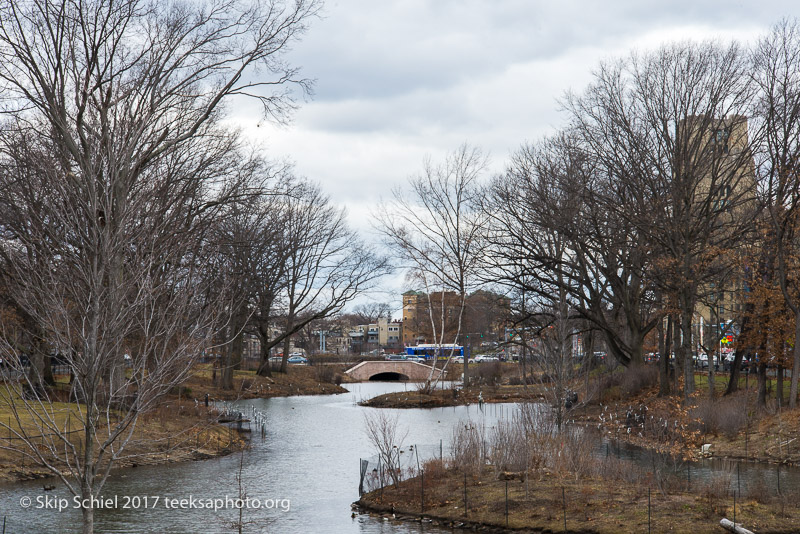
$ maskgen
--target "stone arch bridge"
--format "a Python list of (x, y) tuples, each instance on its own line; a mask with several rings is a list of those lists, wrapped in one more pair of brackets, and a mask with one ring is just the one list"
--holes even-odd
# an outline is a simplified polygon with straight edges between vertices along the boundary
[[(427, 380), (431, 370), (431, 366), (416, 362), (408, 361), (364, 361), (345, 371), (350, 377), (357, 381), (382, 380), (398, 380), (421, 381)], [(441, 374), (441, 370), (437, 369), (434, 373), (434, 378), (436, 378)]]

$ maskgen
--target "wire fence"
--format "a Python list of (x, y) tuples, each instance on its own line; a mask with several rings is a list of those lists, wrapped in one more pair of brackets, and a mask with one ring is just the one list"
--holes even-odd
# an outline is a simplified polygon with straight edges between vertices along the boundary
[[(564, 528), (581, 529), (587, 525), (577, 518), (588, 514), (587, 510), (601, 509), (609, 503), (630, 503), (629, 508), (638, 509), (638, 518), (647, 517), (646, 532), (663, 532), (682, 503), (693, 503), (693, 512), (707, 519), (727, 517), (738, 523), (743, 519), (754, 521), (760, 518), (751, 514), (755, 502), (768, 508), (782, 524), (800, 525), (800, 470), (795, 466), (762, 464), (733, 459), (704, 459), (700, 461), (686, 461), (679, 457), (641, 449), (586, 433), (576, 427), (561, 434), (535, 457), (508, 453), (525, 449), (524, 444), (500, 440), (501, 433), (477, 434), (473, 447), (451, 447), (444, 440), (437, 444), (406, 445), (387, 461), (383, 456), (360, 459), (359, 495), (370, 493), (369, 500), (378, 503), (391, 502), (405, 513), (425, 513), (434, 509), (439, 516), (496, 524), (508, 523), (515, 513), (540, 513), (530, 507), (541, 506), (543, 516), (552, 522), (554, 513), (558, 512)], [(616, 513), (628, 514), (623, 505)], [(388, 501), (384, 501), (384, 492), (389, 492)], [(445, 461), (428, 463), (432, 458)]]
[(433, 459), (442, 459), (447, 452), (444, 448), (444, 444), (442, 440), (435, 444), (418, 444), (404, 445), (396, 450), (391, 461), (377, 455), (367, 458), (360, 459), (359, 495), (382, 489), (389, 485), (398, 483), (417, 476), (421, 473), (426, 462)]

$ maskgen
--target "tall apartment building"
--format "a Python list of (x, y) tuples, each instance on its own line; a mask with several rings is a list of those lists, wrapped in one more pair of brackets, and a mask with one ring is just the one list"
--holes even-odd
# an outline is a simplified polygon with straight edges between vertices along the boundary
[(410, 290), (402, 294), (403, 305), (402, 312), (402, 341), (403, 345), (416, 345), (420, 340), (419, 338), (423, 329), (422, 321), (427, 321), (426, 313), (427, 307), (426, 297), (425, 293), (418, 291)]
[[(439, 292), (431, 293), (430, 298), (425, 293), (418, 291), (408, 291), (402, 294), (403, 305), (402, 342), (407, 346), (422, 343), (434, 343), (440, 341), (434, 338), (431, 323), (431, 314), (436, 324), (436, 333), (438, 337), (444, 329), (444, 342), (452, 343), (458, 330), (458, 322), (460, 311), (460, 298), (456, 292)], [(461, 317), (461, 337), (455, 343), (464, 343), (469, 334), (484, 334), (486, 342), (502, 340), (504, 328), (510, 308), (510, 302), (508, 298), (486, 291), (479, 290), (467, 296), (464, 311)]]
[[(756, 182), (754, 160), (749, 150), (747, 117), (732, 116), (720, 121), (711, 130), (702, 132), (702, 145), (708, 148), (703, 152), (706, 176), (698, 183), (697, 196), (705, 202), (711, 200), (708, 209), (720, 211), (718, 223), (722, 230), (738, 217), (746, 216), (747, 211), (753, 209), (756, 201)], [(733, 271), (729, 276), (708, 284), (701, 290), (704, 296), (696, 306), (693, 335), (697, 340), (696, 346), (707, 346), (720, 340), (723, 351), (738, 331), (738, 323), (743, 307), (742, 301), (746, 290), (741, 272)]]

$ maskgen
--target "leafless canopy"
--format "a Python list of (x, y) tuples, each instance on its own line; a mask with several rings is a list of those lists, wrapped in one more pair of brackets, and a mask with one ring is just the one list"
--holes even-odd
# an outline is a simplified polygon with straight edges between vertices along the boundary
[[(292, 88), (308, 89), (308, 85), (284, 59), (285, 50), (303, 33), (320, 6), (315, 0), (253, 2), (241, 0), (155, 3), (137, 0), (24, 0), (0, 1), (0, 111), (4, 118), (0, 135), (0, 217), (5, 265), (17, 304), (35, 319), (51, 347), (64, 354), (74, 375), (70, 395), (71, 410), (79, 415), (82, 446), (77, 447), (53, 414), (49, 394), (29, 379), (33, 394), (8, 389), (19, 420), (10, 426), (22, 429), (25, 413), (40, 426), (33, 432), (51, 436), (47, 452), (33, 445), (26, 430), (18, 430), (29, 454), (62, 478), (72, 492), (85, 498), (96, 495), (134, 428), (139, 414), (148, 409), (171, 385), (179, 381), (213, 329), (213, 317), (198, 272), (209, 254), (206, 230), (225, 204), (243, 194), (237, 171), (241, 157), (235, 136), (217, 126), (223, 102), (237, 95), (255, 97), (268, 117), (283, 121), (293, 106)], [(84, 509), (84, 532), (93, 530), (93, 513)]]
[[(800, 339), (800, 289), (793, 264), (798, 255), (797, 240), (798, 218), (800, 214), (800, 131), (800, 23), (795, 19), (785, 19), (778, 23), (771, 32), (760, 40), (753, 54), (753, 79), (758, 91), (754, 117), (760, 128), (754, 153), (772, 241), (771, 256), (765, 264), (775, 265), (774, 276), (788, 307), (794, 315), (795, 339)], [(789, 402), (792, 409), (796, 406), (800, 373), (800, 343), (794, 342), (793, 361)]]
[[(486, 218), (478, 208), (477, 195), (481, 174), (486, 170), (487, 160), (480, 150), (465, 145), (449, 155), (440, 166), (426, 160), (422, 174), (409, 180), (409, 194), (403, 189), (396, 189), (390, 201), (376, 214), (378, 227), (386, 237), (387, 244), (394, 249), (399, 261), (410, 270), (413, 279), (422, 284), (429, 299), (433, 292), (438, 292), (442, 299), (440, 310), (445, 313), (445, 291), (455, 292), (459, 299), (458, 322), (455, 342), (461, 332), (461, 321), (468, 291), (478, 283), (476, 275), (482, 262), (482, 228)], [(443, 343), (445, 317), (438, 318), (438, 324), (442, 326), (437, 333), (437, 322), (433, 315), (434, 305), (429, 302), (428, 309), (435, 343)]]

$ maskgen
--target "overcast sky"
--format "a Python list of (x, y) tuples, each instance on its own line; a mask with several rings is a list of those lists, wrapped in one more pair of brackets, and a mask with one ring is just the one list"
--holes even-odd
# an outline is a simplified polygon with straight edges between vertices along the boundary
[(436, 161), (465, 142), (488, 151), (494, 173), (503, 169), (510, 153), (527, 141), (535, 140), (564, 124), (556, 100), (568, 90), (581, 91), (599, 62), (674, 40), (716, 38), (752, 41), (783, 16), (794, 16), (790, 1), (647, 1), (429, 0), (327, 0), (321, 20), (315, 20), (302, 42), (294, 46), (288, 61), (302, 67), (303, 76), (316, 79), (314, 99), (302, 104), (289, 126), (257, 125), (257, 109), (241, 105), (231, 110), (235, 121), (273, 157), (294, 160), (297, 173), (318, 182), (337, 204), (346, 205), (352, 225), (367, 234), (371, 209), (396, 186), (421, 169), (425, 154)]

